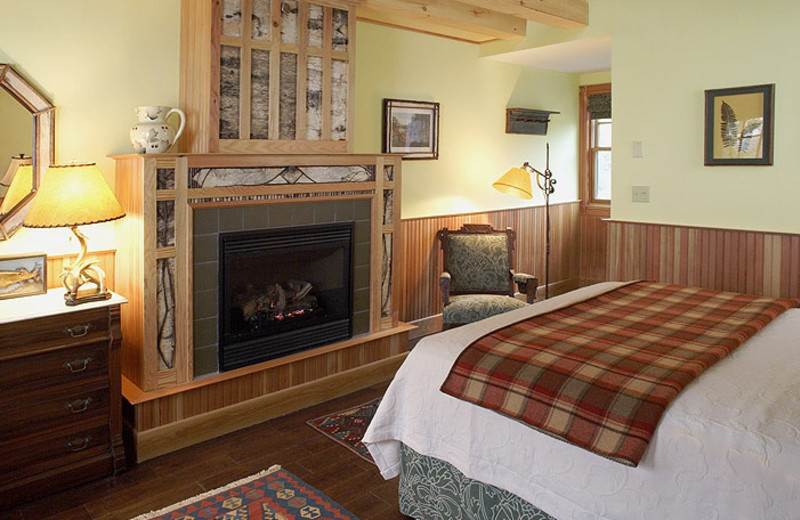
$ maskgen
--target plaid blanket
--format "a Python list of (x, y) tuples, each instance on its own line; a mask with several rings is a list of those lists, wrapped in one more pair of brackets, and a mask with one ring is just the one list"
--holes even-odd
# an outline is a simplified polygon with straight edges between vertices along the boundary
[(757, 332), (788, 308), (800, 306), (799, 300), (778, 299), (647, 282), (635, 282), (581, 302), (515, 323), (490, 333), (472, 343), (459, 355), (441, 389), (445, 393), (525, 422), (540, 431), (626, 465), (637, 466), (663, 412), (674, 397), (695, 378)]

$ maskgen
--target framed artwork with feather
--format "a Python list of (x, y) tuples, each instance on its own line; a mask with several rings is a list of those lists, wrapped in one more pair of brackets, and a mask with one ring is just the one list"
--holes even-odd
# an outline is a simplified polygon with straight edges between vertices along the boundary
[(773, 165), (774, 94), (775, 84), (767, 84), (743, 87), (705, 90), (705, 166), (727, 165)]

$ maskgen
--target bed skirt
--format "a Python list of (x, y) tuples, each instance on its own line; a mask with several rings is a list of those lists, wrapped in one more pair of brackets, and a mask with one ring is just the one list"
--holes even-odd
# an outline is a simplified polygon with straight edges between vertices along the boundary
[(553, 517), (508, 491), (465, 477), (460, 471), (450, 464), (435, 458), (421, 455), (402, 443), (401, 448), (401, 466), (399, 482), (399, 504), (401, 512), (418, 520), (555, 520)]

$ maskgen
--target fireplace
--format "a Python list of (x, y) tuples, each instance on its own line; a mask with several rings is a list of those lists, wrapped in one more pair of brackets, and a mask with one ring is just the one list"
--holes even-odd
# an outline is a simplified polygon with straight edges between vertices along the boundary
[(219, 371), (230, 370), (350, 338), (353, 334), (354, 223), (342, 223), (231, 232), (219, 234)]

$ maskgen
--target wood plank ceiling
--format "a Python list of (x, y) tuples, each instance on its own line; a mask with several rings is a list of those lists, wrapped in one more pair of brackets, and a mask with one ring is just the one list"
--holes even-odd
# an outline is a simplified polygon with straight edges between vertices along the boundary
[(526, 22), (530, 20), (560, 28), (575, 28), (588, 26), (589, 8), (587, 0), (357, 0), (357, 14), (359, 20), (406, 29), (476, 43), (525, 38)]

